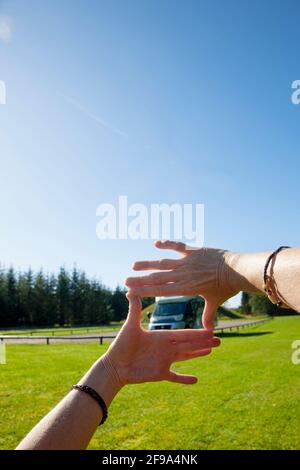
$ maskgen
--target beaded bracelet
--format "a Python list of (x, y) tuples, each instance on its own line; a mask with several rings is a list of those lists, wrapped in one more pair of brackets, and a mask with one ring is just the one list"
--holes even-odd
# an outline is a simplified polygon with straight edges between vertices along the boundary
[(73, 385), (70, 389), (77, 390), (78, 390), (88, 394), (89, 395), (98, 403), (102, 411), (103, 416), (102, 417), (101, 421), (98, 426), (103, 425), (106, 420), (108, 416), (108, 410), (105, 402), (99, 394), (92, 388), (86, 385)]

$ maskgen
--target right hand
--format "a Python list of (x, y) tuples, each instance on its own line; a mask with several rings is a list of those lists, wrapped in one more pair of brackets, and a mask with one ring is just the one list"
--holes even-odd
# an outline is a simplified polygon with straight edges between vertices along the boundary
[(214, 318), (217, 308), (229, 298), (238, 293), (238, 290), (230, 285), (226, 268), (225, 260), (228, 252), (220, 249), (206, 248), (197, 249), (187, 247), (184, 243), (171, 241), (158, 241), (154, 245), (160, 249), (168, 249), (173, 250), (182, 254), (182, 258), (178, 259), (164, 259), (153, 261), (139, 261), (134, 263), (133, 269), (137, 271), (158, 269), (160, 271), (144, 276), (127, 278), (125, 282), (133, 294), (142, 297), (185, 295), (201, 295), (205, 300), (205, 307), (202, 320), (204, 328), (212, 330), (214, 327)]

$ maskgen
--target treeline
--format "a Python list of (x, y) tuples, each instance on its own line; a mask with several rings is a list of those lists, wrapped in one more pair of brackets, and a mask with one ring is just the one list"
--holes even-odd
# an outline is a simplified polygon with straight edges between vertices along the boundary
[[(46, 274), (42, 271), (35, 273), (30, 269), (26, 272), (17, 272), (12, 268), (6, 270), (0, 268), (0, 328), (7, 327), (36, 326), (70, 326), (77, 325), (106, 324), (112, 321), (120, 321), (126, 318), (128, 307), (125, 289), (118, 287), (114, 290), (108, 289), (95, 279), (88, 279), (85, 273), (75, 268), (69, 273), (63, 266), (57, 275), (51, 274)], [(150, 298), (143, 300), (143, 307), (155, 301)]]
[(240, 309), (242, 313), (249, 315), (265, 315), (274, 316), (291, 315), (298, 313), (291, 309), (283, 309), (278, 307), (269, 300), (267, 296), (253, 293), (244, 292), (242, 293), (241, 304)]

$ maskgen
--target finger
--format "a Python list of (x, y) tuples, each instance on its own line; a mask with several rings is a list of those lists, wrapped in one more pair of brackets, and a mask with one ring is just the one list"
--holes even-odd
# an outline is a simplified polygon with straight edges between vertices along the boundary
[(159, 272), (153, 273), (149, 275), (136, 277), (128, 277), (125, 281), (125, 285), (129, 287), (137, 286), (154, 285), (166, 284), (170, 282), (178, 281), (183, 277), (181, 273), (173, 271), (168, 272)]
[(214, 330), (214, 320), (216, 312), (218, 305), (207, 300), (205, 300), (205, 305), (202, 318), (203, 327), (206, 329), (211, 331)]
[(167, 335), (169, 335), (169, 339), (171, 340), (175, 340), (177, 342), (187, 342), (200, 341), (204, 339), (212, 339), (213, 337), (213, 333), (211, 330), (197, 329), (178, 329), (180, 330), (175, 330), (169, 331), (165, 330), (161, 331), (163, 332)]
[(140, 324), (141, 312), (142, 306), (140, 298), (130, 293), (127, 293), (126, 296), (129, 302), (129, 306), (127, 319), (126, 320), (126, 324), (132, 326), (139, 326)]
[(175, 344), (173, 346), (173, 351), (171, 350), (173, 353), (175, 357), (177, 357), (183, 354), (192, 353), (195, 351), (197, 351), (205, 349), (212, 349), (213, 347), (217, 347), (221, 344), (219, 338), (213, 338), (211, 339), (206, 339), (201, 341), (187, 342)]
[(163, 241), (160, 240), (155, 242), (155, 247), (156, 247), (160, 249), (168, 249), (176, 251), (180, 253), (186, 253), (186, 244), (182, 242), (179, 242), (167, 240)]
[(182, 354), (177, 356), (175, 360), (177, 362), (183, 361), (199, 357), (205, 356), (210, 354), (212, 350), (211, 348), (206, 348), (208, 349), (202, 349), (195, 351), (191, 352), (187, 352), (183, 353)]
[(197, 377), (191, 375), (179, 374), (172, 371), (169, 371), (168, 377), (167, 380), (174, 382), (188, 385), (197, 383)]
[(207, 338), (199, 340), (181, 342), (171, 341), (171, 345), (173, 345), (176, 350), (176, 351), (185, 352), (192, 352), (193, 350), (197, 350), (207, 348), (215, 347), (219, 346), (221, 340), (217, 337), (210, 337), (212, 338)]
[(137, 271), (144, 270), (157, 270), (155, 269), (164, 270), (169, 270), (174, 269), (178, 267), (182, 264), (182, 259), (160, 259), (162, 260), (146, 261), (138, 261), (133, 264), (133, 269)]
[(141, 287), (137, 286), (130, 286), (130, 293), (131, 293), (140, 297), (154, 297), (167, 296), (180, 295), (184, 295), (184, 291), (178, 282), (171, 283), (162, 285), (152, 286), (145, 286)]

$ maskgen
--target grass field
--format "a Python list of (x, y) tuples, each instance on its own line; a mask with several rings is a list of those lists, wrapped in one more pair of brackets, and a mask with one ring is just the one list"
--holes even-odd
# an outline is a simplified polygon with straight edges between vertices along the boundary
[[(291, 342), (300, 338), (300, 317), (275, 318), (276, 319), (260, 326), (246, 329), (238, 333), (226, 333), (222, 338), (222, 346), (209, 356), (176, 365), (177, 370), (198, 375), (199, 383), (193, 386), (185, 386), (164, 382), (125, 387), (111, 406), (109, 419), (103, 428), (98, 429), (90, 445), (90, 449), (300, 449), (300, 365), (293, 365), (291, 361)], [(66, 393), (98, 356), (106, 350), (107, 345), (87, 344), (57, 344), (53, 345), (7, 345), (7, 365), (0, 366), (0, 449), (12, 449), (38, 420)]]

